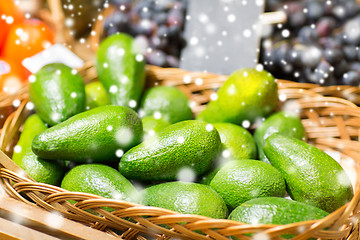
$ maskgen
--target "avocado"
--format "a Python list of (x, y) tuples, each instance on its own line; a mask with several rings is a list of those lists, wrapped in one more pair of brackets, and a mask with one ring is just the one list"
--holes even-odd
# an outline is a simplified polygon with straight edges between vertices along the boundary
[(165, 128), (159, 133), (157, 137), (150, 138), (126, 152), (119, 162), (119, 170), (125, 177), (142, 180), (176, 180), (178, 172), (184, 168), (189, 168), (193, 170), (196, 176), (198, 176), (207, 171), (210, 167), (219, 150), (220, 144), (220, 138), (216, 129), (210, 124), (204, 122), (193, 120), (189, 120), (173, 124)]
[(138, 47), (131, 36), (124, 33), (118, 33), (108, 37), (102, 41), (96, 53), (96, 61), (95, 65), (99, 78), (106, 90), (110, 99), (111, 104), (130, 107), (134, 109), (138, 107), (145, 83), (145, 63), (143, 55), (138, 52)]
[(143, 132), (141, 120), (137, 113), (133, 110), (127, 107), (107, 105), (92, 109), (76, 115), (62, 123), (48, 129), (35, 137), (32, 143), (32, 149), (35, 154), (44, 159), (61, 160), (68, 160), (76, 162), (106, 162), (118, 159), (125, 152), (132, 147), (140, 143), (142, 139)]
[(259, 155), (260, 160), (265, 162), (270, 163), (266, 157), (264, 153), (263, 148), (264, 141), (267, 137), (276, 132), (290, 137), (294, 137), (301, 140), (306, 141), (306, 135), (304, 127), (301, 122), (300, 118), (296, 116), (285, 112), (281, 111), (273, 114), (257, 127), (254, 134), (254, 138), (257, 144)]
[(33, 114), (27, 118), (24, 124), (23, 129), (18, 142), (15, 148), (14, 153), (12, 158), (14, 162), (26, 172), (31, 177), (38, 182), (50, 184), (54, 185), (58, 185), (64, 175), (65, 171), (65, 167), (63, 162), (57, 162), (44, 160), (39, 158), (32, 152), (31, 145), (34, 137), (38, 134), (46, 130), (47, 128), (45, 124), (37, 114)]
[[(230, 123), (214, 123), (213, 125), (217, 130), (219, 132), (222, 145), (222, 150), (221, 154), (218, 158), (218, 160), (224, 159), (227, 160), (252, 159), (257, 159), (257, 149), (255, 141), (249, 131), (237, 125)], [(219, 162), (224, 162), (223, 160)]]
[(86, 100), (86, 110), (92, 109), (100, 106), (109, 105), (110, 101), (106, 91), (101, 82), (97, 81), (90, 83), (85, 86)]
[(66, 120), (72, 116), (77, 114), (85, 110), (85, 88), (83, 80), (77, 72), (75, 72), (69, 67), (61, 63), (53, 63), (43, 66), (30, 80), (30, 88), (29, 93), (30, 99), (34, 104), (36, 112), (41, 118), (45, 122), (51, 126), (55, 125)]
[(227, 122), (241, 125), (245, 120), (252, 124), (257, 120), (267, 116), (274, 110), (277, 104), (278, 100), (277, 84), (273, 76), (265, 70), (261, 71), (250, 68), (247, 68), (238, 70), (231, 74), (229, 78), (224, 83), (222, 87), (218, 90), (216, 99), (209, 102), (206, 107), (195, 119), (211, 123), (223, 122)]
[(52, 161), (41, 159), (36, 155), (30, 149), (17, 164), (31, 177), (37, 182), (49, 184), (54, 185), (59, 185), (65, 173), (65, 166), (64, 161)]
[(212, 179), (209, 185), (211, 187), (223, 198), (229, 209), (233, 209), (245, 202), (251, 199), (261, 197), (268, 197), (272, 196), (277, 197), (283, 197), (285, 194), (285, 181), (281, 173), (274, 167), (266, 163), (256, 160), (243, 159), (239, 160), (230, 161), (221, 168)]
[(144, 135), (144, 140), (148, 138), (155, 136), (166, 127), (170, 125), (170, 123), (162, 118), (156, 118), (152, 116), (148, 116), (141, 119), (142, 120)]
[(185, 214), (192, 214), (201, 215), (217, 219), (226, 218), (228, 214), (228, 210), (224, 201), (213, 189), (208, 186), (196, 183), (178, 182), (168, 182), (146, 188), (142, 193), (142, 204), (149, 206), (159, 207)]
[(100, 164), (82, 164), (84, 165), (79, 165), (71, 169), (65, 176), (62, 181), (61, 186), (63, 188), (70, 191), (81, 192), (93, 194), (112, 199), (129, 201), (134, 202), (139, 202), (139, 195), (137, 191), (130, 181), (123, 176), (116, 170), (108, 166)]
[(233, 210), (229, 216), (229, 219), (245, 223), (252, 224), (274, 224), (283, 225), (297, 222), (321, 219), (327, 216), (328, 213), (316, 207), (292, 200), (276, 197), (262, 197), (260, 198), (252, 199), (242, 204)]
[(48, 128), (45, 124), (37, 114), (33, 114), (27, 118), (24, 123), (23, 129), (21, 133), (18, 141), (14, 149), (14, 153), (13, 154), (12, 159), (16, 164), (20, 165), (20, 163), (27, 152), (31, 151), (31, 145), (34, 137)]
[(189, 100), (185, 93), (175, 87), (171, 86), (155, 86), (146, 91), (142, 99), (140, 110), (140, 115), (147, 116), (153, 116), (157, 117), (156, 114), (158, 114), (160, 118), (164, 119), (172, 124), (178, 122), (192, 119), (193, 115), (192, 111), (189, 105)]
[(295, 138), (284, 136), (275, 132), (265, 140), (264, 151), (271, 164), (281, 172), (286, 180), (287, 190), (292, 199), (317, 207), (327, 212), (331, 213), (351, 200), (353, 196), (353, 191), (351, 183), (344, 169), (332, 158), (324, 152), (316, 147)]

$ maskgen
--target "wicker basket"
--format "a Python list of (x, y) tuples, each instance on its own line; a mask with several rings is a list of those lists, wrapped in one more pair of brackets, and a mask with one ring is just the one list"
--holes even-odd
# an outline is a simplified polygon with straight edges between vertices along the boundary
[[(284, 225), (251, 225), (229, 220), (207, 218), (209, 217), (182, 214), (159, 208), (143, 206), (129, 202), (112, 200), (90, 194), (70, 192), (55, 186), (34, 182), (5, 155), (0, 153), (0, 163), (4, 166), (0, 170), (1, 183), (9, 195), (21, 201), (31, 204), (35, 204), (49, 211), (58, 211), (65, 217), (85, 224), (91, 227), (125, 239), (145, 239), (149, 237), (160, 239), (180, 238), (185, 239), (226, 239), (230, 236), (235, 236), (239, 239), (252, 239), (247, 233), (256, 233), (257, 239), (262, 239), (266, 236), (272, 239), (282, 239), (283, 234), (295, 234), (294, 239), (320, 238), (325, 239), (359, 239), (360, 209), (360, 154), (360, 109), (354, 104), (344, 99), (332, 97), (323, 97), (318, 93), (324, 91), (322, 87), (306, 84), (301, 84), (282, 80), (278, 80), (280, 100), (278, 108), (291, 107), (299, 113), (306, 130), (309, 141), (316, 146), (322, 149), (335, 151), (341, 155), (343, 160), (350, 158), (354, 161), (353, 168), (356, 177), (354, 183), (355, 195), (351, 202), (342, 207), (323, 219)], [(210, 74), (188, 72), (178, 69), (165, 69), (147, 65), (147, 85), (173, 85), (178, 87), (186, 93), (194, 103), (194, 112), (199, 112), (209, 100), (212, 93), (221, 86), (226, 77)], [(27, 99), (27, 94), (23, 94), (17, 98), (23, 97), (20, 107), (8, 117), (0, 134), (0, 148), (10, 156), (22, 124), (31, 111), (26, 107)], [(90, 63), (79, 72), (89, 81), (95, 79), (96, 75), (93, 67)], [(102, 207), (110, 207), (116, 210), (109, 212)], [(71, 204), (66, 200), (74, 200), (76, 204)]]

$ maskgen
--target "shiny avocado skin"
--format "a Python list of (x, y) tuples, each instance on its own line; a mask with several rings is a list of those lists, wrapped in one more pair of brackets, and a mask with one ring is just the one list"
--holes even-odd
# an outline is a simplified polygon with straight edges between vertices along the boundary
[(252, 199), (244, 203), (233, 210), (229, 216), (229, 219), (245, 223), (254, 224), (274, 224), (283, 225), (298, 222), (304, 221), (321, 219), (327, 216), (328, 213), (316, 207), (299, 202), (287, 199), (276, 197), (263, 197), (261, 198)]
[(306, 141), (306, 135), (305, 130), (301, 122), (301, 119), (296, 116), (281, 111), (276, 113), (272, 115), (263, 122), (260, 126), (255, 129), (254, 138), (257, 144), (259, 156), (260, 160), (264, 162), (270, 163), (263, 151), (263, 147), (264, 141), (267, 137), (276, 132), (280, 133), (280, 134)]
[(180, 182), (167, 182), (146, 188), (142, 193), (143, 198), (142, 203), (144, 205), (164, 208), (167, 209), (185, 214), (196, 214), (219, 219), (226, 218), (228, 214), (228, 210), (224, 201), (213, 189), (205, 185), (196, 183)]
[(337, 162), (324, 152), (313, 146), (295, 138), (287, 137), (277, 133), (274, 133), (265, 140), (264, 150), (265, 154), (273, 166), (279, 170), (284, 176), (287, 186), (287, 191), (292, 199), (312, 205), (330, 213), (341, 207), (352, 199), (353, 195), (353, 191), (350, 180), (342, 167)]
[(133, 99), (137, 103), (134, 109), (138, 105), (142, 94), (145, 82), (145, 60), (139, 61), (136, 59), (136, 46), (132, 37), (123, 33), (115, 34), (105, 39), (100, 45), (96, 55), (96, 63), (95, 63), (98, 76), (109, 96), (112, 105), (129, 106), (129, 102)]
[[(78, 114), (64, 122), (46, 130), (35, 137), (32, 143), (32, 149), (35, 154), (44, 159), (55, 160), (62, 160), (64, 159), (76, 162), (106, 162), (116, 160), (116, 151), (120, 149), (126, 151), (141, 142), (143, 132), (141, 120), (136, 112), (128, 107), (107, 105), (100, 107)], [(129, 138), (130, 134), (134, 137)]]
[(112, 199), (122, 200), (134, 202), (138, 202), (138, 195), (137, 191), (133, 185), (123, 176), (116, 170), (108, 166), (100, 164), (85, 164), (83, 165), (79, 165), (70, 170), (65, 176), (61, 183), (61, 187), (69, 191), (82, 192), (93, 194), (104, 197)]
[(14, 151), (12, 158), (12, 159), (16, 164), (20, 165), (22, 160), (26, 153), (31, 152), (31, 146), (33, 138), (40, 133), (46, 130), (47, 128), (45, 124), (37, 114), (33, 114), (27, 118), (24, 124), (22, 133), (21, 134), (18, 143), (16, 145), (21, 147), (21, 151), (18, 152)]
[(133, 179), (146, 180), (176, 180), (178, 171), (182, 168), (187, 167), (192, 168), (197, 176), (207, 171), (210, 167), (220, 148), (220, 137), (216, 129), (212, 127), (211, 132), (207, 127), (207, 123), (194, 120), (187, 120), (169, 126), (159, 133), (157, 138), (149, 138), (142, 143), (134, 147), (124, 154), (119, 163), (119, 171), (125, 176)]
[(83, 81), (79, 74), (73, 74), (72, 69), (64, 64), (58, 63), (53, 63), (45, 66), (38, 71), (35, 75), (34, 81), (30, 83), (30, 89), (29, 91), (30, 99), (34, 104), (36, 111), (40, 118), (51, 126), (55, 125), (66, 120), (72, 116), (84, 111), (86, 102), (84, 81)]

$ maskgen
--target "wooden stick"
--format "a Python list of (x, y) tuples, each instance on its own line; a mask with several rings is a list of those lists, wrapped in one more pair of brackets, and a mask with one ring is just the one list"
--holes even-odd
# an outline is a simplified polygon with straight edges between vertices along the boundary
[(283, 23), (287, 21), (287, 17), (285, 13), (286, 12), (281, 11), (278, 11), (274, 12), (266, 12), (261, 14), (260, 17), (261, 24), (265, 25)]
[(33, 240), (37, 239), (48, 240), (57, 240), (59, 239), (54, 237), (43, 233), (24, 226), (8, 220), (3, 218), (0, 218), (0, 239), (5, 240), (15, 240), (26, 239)]
[[(100, 239), (107, 240), (118, 239), (106, 233), (91, 228), (70, 220), (63, 218), (62, 217), (46, 211), (37, 207), (26, 204), (8, 197), (0, 198), (0, 217), (4, 218), (14, 222), (14, 219), (18, 220), (21, 225), (28, 227), (27, 231), (35, 233), (36, 238), (32, 238), (32, 239), (69, 239), (73, 240), (82, 239), (95, 240)], [(9, 226), (1, 224), (1, 218), (0, 219), (0, 232), (4, 232)], [(49, 225), (49, 222), (54, 222), (53, 226)], [(0, 240), (5, 238), (2, 238), (0, 233)], [(48, 238), (43, 238), (43, 236), (48, 236)], [(9, 236), (9, 231), (5, 231), (6, 232)], [(33, 228), (33, 232), (29, 230)], [(31, 238), (26, 237), (27, 240)], [(22, 239), (26, 238), (19, 238)]]

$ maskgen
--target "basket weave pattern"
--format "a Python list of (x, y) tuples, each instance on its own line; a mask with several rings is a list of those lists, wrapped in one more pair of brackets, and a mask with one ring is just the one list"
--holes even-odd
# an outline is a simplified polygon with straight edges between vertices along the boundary
[[(284, 225), (250, 225), (223, 219), (213, 219), (201, 216), (181, 214), (165, 209), (144, 206), (129, 202), (107, 199), (94, 195), (83, 193), (70, 192), (55, 186), (35, 182), (31, 180), (21, 171), (12, 171), (6, 168), (0, 168), (0, 175), (1, 183), (9, 195), (21, 201), (31, 204), (35, 204), (49, 211), (59, 211), (63, 216), (116, 236), (126, 239), (145, 239), (149, 236), (158, 239), (180, 238), (185, 239), (226, 239), (230, 236), (235, 236), (239, 239), (252, 239), (247, 233), (257, 233), (266, 234), (273, 239), (282, 239), (283, 234), (295, 234), (294, 239), (306, 239), (311, 237), (326, 239), (359, 239), (360, 197), (360, 178), (356, 177), (354, 198), (347, 204), (323, 219)], [(305, 127), (309, 142), (324, 150), (331, 150), (339, 152), (343, 157), (353, 158), (355, 171), (360, 174), (360, 109), (354, 104), (344, 99), (333, 97), (325, 97), (321, 95), (340, 96), (344, 94), (352, 94), (358, 99), (359, 89), (352, 87), (321, 87), (311, 84), (302, 84), (282, 80), (278, 80), (280, 101), (278, 108), (291, 108), (299, 114)], [(187, 94), (194, 103), (194, 113), (202, 110), (211, 97), (228, 77), (219, 75), (189, 72), (178, 69), (164, 69), (152, 66), (147, 66), (147, 86), (160, 85), (170, 85), (177, 86)], [(0, 135), (0, 142), (1, 150), (10, 155), (18, 137), (21, 126), (31, 111), (25, 107), (28, 100), (27, 87), (14, 97), (22, 101), (20, 107), (7, 118)], [(91, 62), (79, 71), (86, 81), (96, 80), (96, 73)], [(110, 212), (102, 207), (109, 207), (115, 210)], [(76, 204), (71, 204), (66, 200), (74, 200)]]

